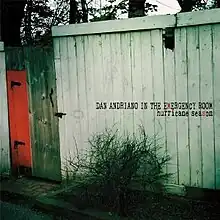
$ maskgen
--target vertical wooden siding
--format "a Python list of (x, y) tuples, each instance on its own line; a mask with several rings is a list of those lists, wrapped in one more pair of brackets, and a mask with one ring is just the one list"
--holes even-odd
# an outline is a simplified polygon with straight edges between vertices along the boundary
[(0, 162), (1, 160), (0, 174), (4, 174), (5, 173), (9, 174), (10, 170), (10, 158), (9, 137), (8, 118), (8, 111), (7, 98), (6, 79), (5, 59), (5, 54), (3, 44), (4, 43), (0, 42), (0, 153)]
[[(129, 110), (115, 111), (107, 109), (105, 110), (96, 110), (96, 102), (109, 102), (117, 100), (131, 101), (154, 100), (155, 98), (163, 100), (163, 93), (157, 92), (153, 88), (161, 87), (163, 78), (162, 45), (162, 30), (146, 32), (136, 32), (119, 34), (107, 34), (83, 36), (58, 38), (54, 40), (55, 62), (57, 73), (58, 111), (68, 113), (60, 122), (61, 161), (63, 168), (66, 166), (66, 160), (69, 156), (74, 157), (78, 151), (87, 148), (87, 141), (91, 134), (101, 131), (107, 127), (111, 127), (115, 124), (123, 130), (127, 130), (133, 133), (137, 128), (138, 124), (148, 123), (147, 132), (151, 135), (161, 130), (164, 123), (162, 118), (155, 123), (155, 113), (152, 111), (147, 113), (141, 110)], [(160, 80), (154, 81), (155, 76)], [(163, 125), (158, 127), (158, 124)]]
[(218, 59), (220, 55), (219, 48), (219, 43), (220, 37), (219, 33), (220, 27), (219, 23), (212, 25), (205, 25), (182, 28), (177, 28), (175, 32), (175, 42), (176, 46), (174, 55), (175, 57), (174, 61), (175, 83), (176, 87), (175, 92), (175, 99), (179, 101), (197, 102), (212, 102), (214, 105), (214, 117), (190, 117), (186, 118), (176, 117), (176, 127), (177, 165), (177, 174), (178, 184), (182, 184), (199, 187), (218, 189), (220, 188), (219, 180), (220, 182), (219, 170), (220, 166), (219, 161), (219, 153), (220, 149), (219, 140), (220, 129), (219, 120), (220, 116), (219, 111), (220, 100), (217, 91), (216, 82), (220, 83), (219, 78)]
[(60, 162), (59, 142), (58, 119), (55, 115), (57, 111), (56, 84), (56, 79), (54, 67), (53, 48), (29, 48), (6, 48), (6, 60), (7, 70), (21, 70), (26, 69), (28, 74), (28, 79), (27, 79), (29, 94), (29, 114), (31, 125), (31, 137), (32, 155), (33, 167), (32, 166), (33, 176), (54, 180), (59, 181), (61, 180)]
[[(220, 98), (220, 94), (217, 90), (217, 86), (220, 82), (219, 64), (220, 56), (219, 44), (220, 40), (220, 24), (177, 28), (175, 29), (175, 48), (174, 52), (163, 47), (162, 30), (158, 30), (90, 35), (54, 38), (55, 62), (57, 77), (58, 101), (58, 110), (68, 114), (59, 122), (60, 130), (61, 158), (62, 166), (65, 166), (65, 160), (69, 155), (76, 156), (77, 150), (82, 150), (88, 147), (87, 140), (92, 133), (100, 131), (116, 123), (121, 130), (136, 131), (138, 125), (143, 123), (149, 135), (158, 134), (163, 138), (164, 150), (173, 157), (166, 168), (167, 172), (176, 173), (170, 183), (183, 184), (190, 186), (218, 189), (220, 188)], [(96, 110), (96, 101), (100, 102), (125, 101), (149, 102), (153, 101), (164, 102), (176, 101), (181, 102), (214, 102), (214, 117), (158, 117), (155, 110)]]

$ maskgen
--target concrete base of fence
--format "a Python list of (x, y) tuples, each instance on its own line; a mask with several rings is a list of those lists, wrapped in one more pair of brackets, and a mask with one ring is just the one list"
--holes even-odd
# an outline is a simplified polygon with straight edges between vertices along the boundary
[(203, 201), (214, 202), (219, 202), (220, 204), (220, 190), (205, 189), (196, 187), (186, 187), (186, 194), (185, 196), (190, 199), (205, 200)]
[[(66, 217), (71, 219), (100, 220), (115, 220), (119, 219), (122, 220), (126, 220), (129, 218), (123, 218), (114, 213), (106, 212), (94, 209), (77, 209), (74, 205), (59, 198), (59, 194), (71, 191), (72, 187), (59, 187), (51, 188), (51, 190), (46, 190), (46, 186), (43, 194), (33, 196), (33, 194), (24, 193), (24, 190), (13, 190), (13, 187), (0, 187), (1, 195), (0, 199), (3, 201), (9, 202), (17, 204), (27, 204), (29, 208), (55, 216), (59, 216)], [(183, 186), (172, 184), (166, 184), (163, 188), (163, 192), (169, 194), (174, 194), (169, 196), (169, 198), (174, 199), (179, 197), (175, 195), (184, 196), (186, 199), (189, 198), (200, 200), (205, 200), (209, 202), (213, 202), (217, 197), (217, 202), (220, 202), (220, 190), (206, 190), (199, 188), (195, 188)], [(180, 201), (182, 199), (179, 196)]]
[(51, 214), (54, 216), (60, 216), (72, 219), (91, 220), (125, 220), (128, 218), (123, 218), (118, 216), (115, 214), (99, 211), (92, 209), (80, 210), (76, 208), (71, 204), (67, 202), (66, 202), (46, 196), (40, 196), (36, 198), (33, 198), (28, 196), (21, 193), (17, 193), (8, 191), (1, 191), (1, 195), (0, 200), (3, 201), (21, 205), (23, 204), (27, 205), (30, 209), (37, 210), (44, 213)]
[(1, 40), (0, 43), (0, 52), (4, 51), (4, 44)]
[(40, 197), (36, 199), (35, 205), (34, 207), (40, 209), (38, 210), (43, 210), (49, 212), (57, 213), (57, 215), (59, 215), (78, 219), (87, 220), (113, 220), (111, 219), (118, 220), (116, 219), (125, 220), (128, 218), (123, 218), (118, 216), (115, 214), (105, 212), (97, 211), (93, 209), (80, 210), (76, 208), (71, 204), (63, 201), (47, 197)]
[(165, 184), (164, 187), (164, 192), (168, 194), (178, 195), (181, 196), (185, 196), (186, 194), (186, 187), (182, 185), (170, 184)]
[[(146, 186), (145, 190), (148, 191), (154, 192), (156, 193), (160, 193), (162, 192), (164, 194), (181, 196), (185, 196), (186, 194), (186, 187), (184, 185), (170, 184), (164, 184), (163, 186), (158, 188), (159, 187), (148, 187)], [(140, 190), (141, 188), (141, 187), (137, 185), (133, 185), (133, 184), (128, 187), (135, 190)]]
[(3, 172), (5, 173), (1, 173), (0, 176), (0, 180), (9, 179), (10, 179), (11, 175), (10, 177), (10, 173), (9, 173)]
[(7, 180), (1, 179), (0, 186), (0, 200), (3, 201), (15, 204), (24, 205), (30, 208), (30, 209), (37, 210), (44, 213), (50, 214), (54, 216), (58, 216), (67, 217), (68, 219), (97, 220), (108, 220), (112, 219), (117, 220), (125, 220), (126, 218), (119, 217), (115, 214), (114, 214), (93, 209), (88, 209), (82, 210), (78, 209), (71, 204), (62, 200), (57, 198), (56, 195), (68, 191), (72, 188), (70, 187), (63, 188), (58, 185), (38, 179), (34, 180), (34, 179), (21, 178), (16, 180)]

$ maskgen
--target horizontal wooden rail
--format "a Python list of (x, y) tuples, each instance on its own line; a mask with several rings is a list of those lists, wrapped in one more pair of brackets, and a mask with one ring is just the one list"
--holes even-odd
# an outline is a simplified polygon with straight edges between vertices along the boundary
[(107, 33), (122, 32), (131, 31), (159, 29), (163, 29), (169, 27), (178, 27), (200, 25), (209, 24), (220, 23), (220, 9), (212, 9), (208, 10), (193, 12), (182, 13), (171, 15), (163, 15), (149, 16), (134, 18), (109, 21), (91, 22), (87, 23), (56, 26), (52, 27), (52, 33), (53, 37), (71, 36), (96, 34)]

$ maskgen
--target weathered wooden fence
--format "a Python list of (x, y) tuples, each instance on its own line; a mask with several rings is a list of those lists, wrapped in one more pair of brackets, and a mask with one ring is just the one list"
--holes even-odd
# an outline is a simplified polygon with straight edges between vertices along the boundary
[[(27, 70), (27, 78), (29, 98), (29, 115), (31, 127), (31, 136), (32, 158), (33, 163), (32, 168), (33, 176), (59, 181), (61, 180), (60, 161), (59, 141), (58, 122), (58, 118), (54, 115), (57, 111), (56, 84), (55, 70), (54, 67), (53, 48), (35, 48), (30, 47), (26, 48), (5, 48), (6, 58), (6, 70)], [(3, 119), (7, 118), (7, 114), (5, 110), (3, 117)]]
[(7, 97), (6, 80), (6, 76), (5, 71), (6, 73), (5, 64), (5, 57), (4, 46), (3, 42), (0, 42), (0, 153), (0, 160), (1, 162), (0, 167), (0, 174), (5, 174), (3, 173), (9, 174), (10, 170), (10, 158), (9, 137), (8, 118), (8, 112)]
[[(138, 125), (143, 123), (149, 135), (158, 134), (163, 138), (164, 150), (173, 157), (167, 167), (167, 171), (175, 173), (172, 183), (207, 188), (220, 189), (220, 94), (218, 90), (220, 78), (220, 10), (214, 10), (173, 15), (147, 17), (124, 20), (54, 27), (53, 30), (58, 99), (58, 111), (66, 114), (59, 123), (61, 158), (62, 166), (65, 166), (65, 158), (76, 155), (76, 143), (79, 149), (87, 149), (87, 141), (91, 134), (102, 130), (106, 127), (110, 127), (116, 123), (121, 130), (136, 131)], [(191, 103), (192, 110), (179, 112), (183, 114), (189, 111), (189, 116), (176, 116), (177, 109), (173, 110), (174, 116), (160, 116), (164, 107), (164, 102), (171, 103), (165, 107), (176, 108), (171, 102)], [(174, 28), (174, 35), (175, 47), (173, 51), (164, 47), (163, 34), (165, 28)], [(139, 105), (138, 109), (109, 109), (110, 102), (118, 102), (137, 102)], [(210, 103), (209, 109), (199, 109), (199, 102)], [(142, 110), (142, 101), (148, 104), (147, 109)], [(159, 105), (154, 102), (162, 103), (160, 110)]]

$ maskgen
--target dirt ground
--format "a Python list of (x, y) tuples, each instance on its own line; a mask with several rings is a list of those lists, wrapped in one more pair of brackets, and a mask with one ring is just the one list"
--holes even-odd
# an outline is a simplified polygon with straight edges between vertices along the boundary
[[(220, 220), (220, 203), (212, 201), (213, 202), (195, 200), (191, 199), (187, 199), (182, 197), (172, 196), (166, 196), (149, 192), (144, 194), (140, 192), (131, 192), (128, 195), (126, 205), (127, 209), (126, 210), (127, 217), (130, 219), (163, 220), (204, 220)], [(96, 197), (92, 198), (90, 202), (88, 202), (88, 196), (86, 196), (81, 194), (79, 195), (69, 193), (63, 193), (57, 196), (63, 200), (73, 204), (75, 206), (80, 209), (93, 208), (108, 212), (113, 210), (112, 206), (108, 204), (104, 205), (103, 200), (99, 199)]]

